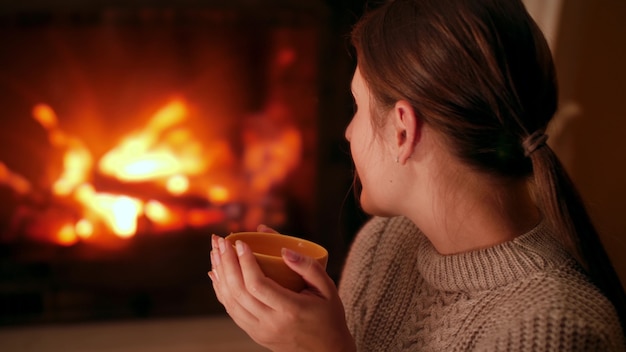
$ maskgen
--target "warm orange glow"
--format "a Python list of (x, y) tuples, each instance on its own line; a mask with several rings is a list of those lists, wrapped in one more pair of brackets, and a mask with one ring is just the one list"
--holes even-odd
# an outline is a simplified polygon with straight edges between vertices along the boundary
[(30, 192), (31, 186), (29, 182), (21, 176), (12, 172), (12, 171), (8, 169), (4, 163), (0, 162), (0, 184), (4, 184), (8, 186), (19, 194), (26, 194)]
[(180, 170), (179, 163), (175, 157), (169, 153), (164, 151), (160, 152), (140, 152), (137, 156), (131, 155), (137, 153), (131, 148), (128, 153), (123, 153), (116, 155), (121, 158), (115, 161), (111, 158), (103, 158), (102, 169), (105, 172), (110, 172), (120, 179), (130, 181), (137, 181), (146, 180), (163, 177), (170, 175), (173, 170)]
[(92, 186), (84, 185), (77, 190), (76, 194), (76, 198), (85, 208), (98, 215), (103, 222), (118, 236), (122, 238), (128, 238), (136, 235), (137, 225), (137, 219), (143, 210), (143, 204), (140, 200), (128, 196), (103, 193), (96, 193)]
[(225, 217), (224, 213), (220, 211), (207, 209), (208, 210), (197, 209), (189, 211), (187, 218), (187, 225), (194, 227), (200, 227), (205, 226), (209, 224), (216, 223), (224, 221)]
[(145, 215), (152, 221), (159, 224), (165, 224), (172, 220), (172, 214), (170, 210), (163, 204), (157, 201), (148, 201), (145, 206)]
[(87, 180), (91, 171), (93, 162), (91, 153), (78, 138), (71, 137), (63, 132), (58, 126), (58, 121), (55, 113), (49, 105), (39, 104), (33, 108), (33, 117), (37, 121), (46, 129), (50, 141), (53, 146), (64, 150), (63, 165), (63, 172), (59, 179), (54, 182), (53, 191), (56, 195), (63, 196), (70, 195), (74, 190), (78, 186)]
[(57, 127), (58, 121), (56, 114), (50, 106), (45, 104), (37, 104), (33, 109), (32, 113), (34, 118), (47, 130), (50, 130)]
[(80, 219), (75, 225), (74, 230), (78, 237), (83, 238), (81, 239), (86, 239), (92, 236), (94, 231), (93, 224), (89, 221), (85, 219)]
[(125, 196), (119, 196), (103, 194), (99, 194), (97, 198), (97, 203), (99, 204), (98, 211), (117, 236), (124, 238), (128, 238), (134, 236), (137, 230), (137, 223), (136, 221), (142, 209), (142, 204), (139, 200)]
[(77, 144), (66, 152), (63, 159), (64, 167), (61, 177), (54, 183), (53, 188), (54, 193), (58, 195), (63, 196), (71, 194), (77, 186), (86, 181), (91, 170), (92, 162), (92, 157), (88, 150), (81, 145)]
[(221, 204), (225, 203), (230, 199), (230, 195), (229, 190), (225, 187), (217, 185), (209, 188), (208, 192), (208, 196), (210, 201), (216, 204)]
[(151, 120), (148, 124), (146, 130), (150, 131), (154, 131), (155, 133), (159, 133), (166, 129), (183, 121), (188, 110), (186, 106), (182, 100), (176, 100), (171, 102), (159, 110), (155, 114)]
[(291, 170), (300, 162), (301, 150), (301, 137), (299, 132), (294, 128), (285, 128), (281, 131), (277, 131), (271, 138), (265, 138), (253, 136), (249, 138), (244, 161), (244, 166), (249, 170), (252, 175), (252, 187), (256, 192), (263, 193), (267, 192), (272, 186), (283, 181)]
[(167, 180), (166, 189), (172, 194), (176, 195), (180, 195), (186, 192), (189, 188), (189, 180), (186, 176), (182, 175), (174, 175)]
[[(205, 168), (205, 164), (201, 148), (196, 147), (197, 143), (191, 137), (191, 133), (184, 129), (176, 129), (177, 124), (183, 122), (187, 113), (187, 107), (182, 101), (176, 100), (167, 105), (155, 114), (145, 128), (129, 136), (116, 147), (103, 156), (99, 164), (100, 170), (104, 173), (126, 181), (137, 181), (161, 179), (180, 174), (193, 175), (202, 173)], [(172, 144), (177, 145), (174, 149)]]
[[(127, 135), (97, 161), (82, 139), (67, 133), (61, 128), (56, 112), (47, 104), (38, 104), (33, 107), (32, 116), (46, 131), (50, 144), (62, 154), (62, 163), (60, 171), (54, 166), (55, 179), (46, 180), (55, 199), (50, 203), (52, 208), (59, 203), (67, 216), (64, 220), (80, 217), (78, 221), (58, 227), (57, 219), (38, 222), (37, 233), (44, 233), (46, 240), (67, 246), (83, 241), (99, 241), (104, 238), (99, 232), (103, 230), (120, 238), (132, 238), (140, 229), (139, 219), (145, 220), (150, 231), (159, 232), (180, 230), (188, 226), (199, 227), (221, 222), (233, 227), (232, 217), (240, 216), (234, 212), (227, 213), (221, 206), (229, 202), (242, 203), (242, 208), (255, 219), (263, 216), (261, 202), (274, 186), (283, 181), (300, 162), (302, 145), (300, 131), (281, 118), (273, 122), (241, 130), (243, 145), (234, 147), (227, 140), (213, 139), (199, 140), (194, 136), (193, 129), (185, 124), (191, 109), (184, 100), (173, 100), (155, 112), (143, 127)], [(19, 194), (28, 195), (35, 191), (28, 180), (11, 171), (4, 163), (0, 162), (0, 185), (7, 185)], [(285, 114), (279, 106), (270, 113)], [(289, 62), (291, 53), (285, 51), (283, 59)]]
[(61, 245), (68, 246), (70, 246), (78, 242), (78, 237), (74, 231), (74, 226), (71, 224), (66, 224), (61, 228), (57, 234), (57, 243)]
[(51, 145), (55, 147), (62, 147), (66, 144), (67, 140), (67, 137), (64, 132), (61, 131), (57, 129), (49, 129), (48, 132), (48, 138)]

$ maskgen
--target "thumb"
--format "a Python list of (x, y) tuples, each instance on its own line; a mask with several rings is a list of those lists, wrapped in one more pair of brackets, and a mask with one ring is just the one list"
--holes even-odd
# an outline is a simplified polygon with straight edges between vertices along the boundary
[(330, 278), (320, 263), (313, 258), (303, 255), (295, 251), (286, 248), (282, 248), (281, 252), (284, 262), (294, 271), (301, 276), (309, 286), (319, 291), (320, 294), (326, 298), (330, 298), (333, 294), (334, 290), (334, 283)]
[(278, 231), (274, 230), (275, 229), (269, 227), (264, 224), (259, 224), (257, 227), (257, 232), (274, 233), (278, 233)]

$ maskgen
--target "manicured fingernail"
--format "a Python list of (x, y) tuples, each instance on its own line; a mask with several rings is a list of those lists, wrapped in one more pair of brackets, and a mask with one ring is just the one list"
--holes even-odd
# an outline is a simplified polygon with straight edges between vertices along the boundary
[(236, 249), (238, 256), (239, 256), (243, 255), (244, 251), (244, 246), (242, 242), (238, 240), (235, 243)]
[(225, 249), (225, 243), (224, 239), (220, 237), (218, 240), (218, 244), (220, 252), (220, 253), (224, 253)]
[(215, 251), (211, 251), (211, 258), (213, 266), (217, 266), (221, 264), (221, 259), (219, 254), (214, 250)]
[(211, 244), (213, 249), (217, 249), (218, 247), (217, 241), (218, 237), (217, 235), (213, 234), (211, 238)]
[(285, 248), (282, 248), (281, 251), (283, 256), (288, 260), (292, 262), (297, 262), (301, 260), (302, 258), (302, 256), (298, 253), (289, 249)]

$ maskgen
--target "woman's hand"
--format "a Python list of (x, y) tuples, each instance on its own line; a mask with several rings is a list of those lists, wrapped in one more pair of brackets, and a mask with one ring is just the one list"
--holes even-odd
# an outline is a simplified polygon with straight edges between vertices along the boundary
[(250, 249), (244, 242), (236, 241), (234, 250), (230, 242), (221, 237), (213, 235), (211, 257), (212, 269), (209, 273), (218, 299), (235, 322), (240, 327), (256, 342), (274, 351), (355, 351), (354, 342), (346, 325), (343, 306), (340, 300), (335, 286), (322, 267), (313, 259), (289, 250), (283, 250), (283, 259), (290, 268), (303, 277), (308, 287), (297, 293), (284, 288), (263, 274)]

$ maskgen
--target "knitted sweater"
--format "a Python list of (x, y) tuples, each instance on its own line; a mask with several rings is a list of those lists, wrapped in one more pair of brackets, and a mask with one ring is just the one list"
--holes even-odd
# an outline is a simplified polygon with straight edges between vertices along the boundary
[(426, 237), (405, 217), (391, 218), (374, 218), (367, 223), (355, 238), (345, 264), (339, 286), (339, 292), (345, 306), (348, 325), (355, 339), (358, 351), (625, 351), (624, 338), (614, 307), (589, 281), (577, 264), (542, 224), (513, 240), (485, 249), (452, 255), (440, 255)]

